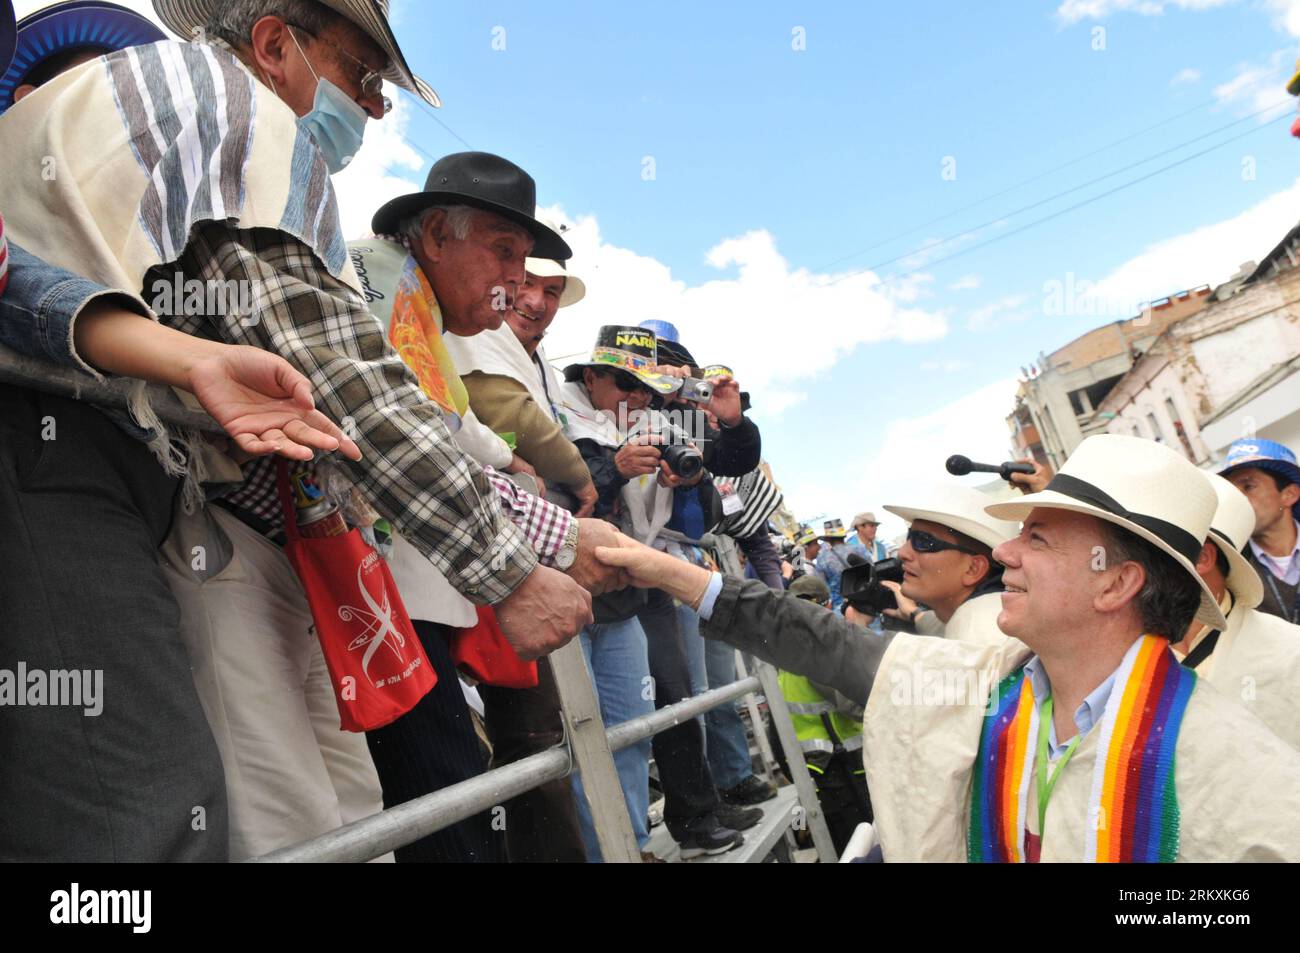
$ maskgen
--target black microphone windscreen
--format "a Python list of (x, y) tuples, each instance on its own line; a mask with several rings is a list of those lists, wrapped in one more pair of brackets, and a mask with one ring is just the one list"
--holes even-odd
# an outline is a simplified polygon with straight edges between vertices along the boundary
[(946, 462), (946, 468), (949, 473), (953, 475), (965, 475), (971, 473), (971, 461), (966, 457), (962, 455), (951, 455)]

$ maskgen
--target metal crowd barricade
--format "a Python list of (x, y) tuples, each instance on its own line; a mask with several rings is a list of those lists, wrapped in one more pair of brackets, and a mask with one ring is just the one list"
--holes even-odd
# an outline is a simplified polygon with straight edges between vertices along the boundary
[[(567, 741), (562, 745), (486, 772), (471, 779), (399, 805), (307, 841), (253, 859), (249, 862), (361, 862), (376, 858), (575, 770), (580, 771), (602, 854), (607, 862), (641, 862), (611, 754), (742, 696), (747, 696), (757, 745), (770, 770), (772, 759), (752, 692), (763, 691), (799, 801), (799, 821), (809, 829), (819, 861), (833, 864), (837, 857), (777, 681), (776, 670), (758, 661), (757, 673), (605, 730), (598, 699), (577, 638), (549, 656), (559, 691)], [(79, 371), (28, 358), (0, 344), (0, 382), (120, 408), (127, 407), (134, 382), (118, 379), (100, 382)], [(166, 423), (218, 434), (222, 428), (202, 411), (192, 408), (167, 387), (148, 385), (149, 400), (154, 412)]]
[[(757, 673), (605, 730), (600, 714), (598, 702), (577, 638), (549, 656), (559, 689), (567, 737), (566, 744), (494, 769), (483, 774), (365, 818), (305, 842), (253, 858), (251, 862), (360, 862), (373, 859), (482, 811), (499, 806), (512, 797), (569, 774), (575, 767), (581, 772), (602, 856), (608, 862), (640, 863), (640, 852), (634, 838), (622, 790), (611, 754), (684, 721), (759, 690), (765, 694), (797, 794), (800, 823), (807, 824), (820, 862), (835, 863), (835, 851), (772, 667), (759, 661)], [(756, 736), (762, 732), (761, 722), (753, 723)]]

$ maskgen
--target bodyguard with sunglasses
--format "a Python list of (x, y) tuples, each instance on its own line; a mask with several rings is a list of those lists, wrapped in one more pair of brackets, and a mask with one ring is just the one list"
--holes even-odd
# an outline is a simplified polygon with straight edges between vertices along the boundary
[[(983, 511), (991, 498), (975, 489), (948, 484), (935, 486), (926, 495), (926, 506), (885, 506), (886, 510), (909, 522), (908, 538), (899, 551), (904, 573), (903, 583), (883, 582), (894, 591), (900, 608), (885, 613), (913, 624), (919, 634), (940, 636), (981, 645), (994, 645), (1005, 639), (996, 622), (1001, 607), (1002, 567), (992, 559), (993, 548), (1018, 534), (1016, 524), (993, 518)], [(929, 608), (921, 612), (918, 603)]]

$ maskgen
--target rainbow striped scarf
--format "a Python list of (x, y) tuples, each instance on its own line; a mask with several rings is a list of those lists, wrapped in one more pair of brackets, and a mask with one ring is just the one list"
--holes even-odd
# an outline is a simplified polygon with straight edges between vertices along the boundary
[[(1175, 788), (1174, 757), (1181, 721), (1196, 680), (1195, 673), (1180, 666), (1163, 638), (1147, 635), (1133, 643), (1116, 673), (1115, 685), (1100, 724), (1089, 811), (1091, 836), (1086, 839), (1083, 862), (1173, 862), (1179, 850), (1179, 811)], [(1026, 824), (1039, 718), (1031, 686), (1022, 667), (1005, 678), (996, 688), (992, 716), (985, 721), (973, 778), (967, 852), (969, 862), (1024, 862)]]

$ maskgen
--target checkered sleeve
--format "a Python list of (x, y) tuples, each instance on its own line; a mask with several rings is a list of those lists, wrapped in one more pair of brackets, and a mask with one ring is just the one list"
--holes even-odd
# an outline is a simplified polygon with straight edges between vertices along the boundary
[(485, 468), (489, 481), (497, 492), (508, 518), (524, 533), (529, 545), (544, 565), (552, 566), (574, 518), (565, 509), (524, 491), (506, 477), (491, 468)]
[[(360, 462), (342, 460), (352, 479), (385, 517), (445, 574), (457, 590), (481, 605), (499, 602), (519, 586), (538, 561), (523, 533), (510, 522), (486, 474), (454, 444), (438, 407), (426, 399), (414, 375), (388, 343), (383, 329), (355, 290), (331, 276), (305, 243), (274, 229), (242, 230), (210, 221), (196, 228), (181, 259), (150, 274), (167, 282), (177, 275), (226, 291), (216, 310), (210, 293), (201, 314), (158, 312), (163, 321), (189, 333), (262, 348), (281, 355), (309, 379), (319, 408), (352, 435), (364, 455)], [(230, 307), (231, 298), (251, 308)]]

